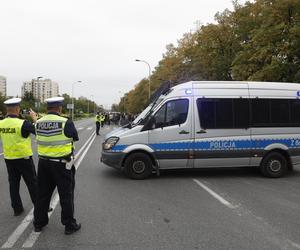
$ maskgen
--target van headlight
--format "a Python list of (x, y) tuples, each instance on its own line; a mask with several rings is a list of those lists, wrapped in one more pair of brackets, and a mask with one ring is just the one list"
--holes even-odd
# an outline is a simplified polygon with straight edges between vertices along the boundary
[(119, 138), (117, 137), (111, 137), (107, 139), (103, 144), (103, 149), (106, 150), (110, 150), (116, 145), (119, 140)]

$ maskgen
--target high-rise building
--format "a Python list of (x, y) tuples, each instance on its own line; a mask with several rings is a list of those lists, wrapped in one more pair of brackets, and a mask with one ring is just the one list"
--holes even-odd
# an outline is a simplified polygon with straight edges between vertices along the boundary
[(7, 86), (6, 81), (6, 77), (2, 76), (0, 76), (0, 95), (4, 96), (5, 98), (7, 94), (7, 89), (6, 84)]
[(45, 101), (45, 99), (60, 95), (59, 94), (59, 88), (58, 83), (53, 81), (50, 79), (42, 79), (36, 80), (38, 79), (32, 79), (34, 80), (24, 82), (22, 88), (22, 96), (24, 96), (26, 92), (31, 93), (32, 93), (34, 98), (39, 99), (40, 103)]

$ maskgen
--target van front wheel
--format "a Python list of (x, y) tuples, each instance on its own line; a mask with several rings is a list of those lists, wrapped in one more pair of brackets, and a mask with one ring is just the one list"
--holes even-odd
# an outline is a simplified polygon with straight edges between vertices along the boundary
[(152, 173), (153, 168), (152, 167), (152, 162), (149, 156), (143, 153), (133, 153), (125, 160), (124, 169), (124, 171), (127, 177), (138, 180), (145, 179), (149, 177)]
[(285, 157), (280, 153), (276, 152), (272, 152), (268, 154), (267, 154), (262, 161), (261, 164), (260, 168), (263, 175), (267, 177), (273, 178), (277, 178), (281, 177), (285, 175), (288, 169), (287, 161)]

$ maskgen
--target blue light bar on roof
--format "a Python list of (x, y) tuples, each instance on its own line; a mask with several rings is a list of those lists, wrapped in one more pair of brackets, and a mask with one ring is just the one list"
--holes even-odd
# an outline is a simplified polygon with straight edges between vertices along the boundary
[(192, 95), (192, 89), (186, 89), (185, 92), (186, 95)]

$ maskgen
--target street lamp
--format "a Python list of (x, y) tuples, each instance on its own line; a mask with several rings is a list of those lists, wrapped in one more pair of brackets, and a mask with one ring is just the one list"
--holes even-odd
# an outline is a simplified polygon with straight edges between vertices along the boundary
[(92, 95), (90, 95), (91, 101), (93, 101), (94, 105), (94, 115), (96, 112), (96, 104), (93, 100), (94, 96)]
[(93, 95), (89, 95), (91, 96), (88, 98), (88, 108), (87, 106), (88, 112), (87, 111), (88, 115), (89, 118), (90, 111), (89, 102), (90, 104), (90, 99), (89, 99), (90, 97), (92, 102), (92, 99)]
[(75, 109), (74, 104), (74, 84), (78, 83), (82, 83), (82, 81), (77, 81), (73, 83), (72, 86), (72, 116), (71, 117), (73, 121), (74, 119), (74, 107)]
[(37, 111), (39, 114), (40, 104), (40, 88), (39, 79), (43, 78), (44, 77), (40, 76), (38, 77), (37, 78)]
[(149, 79), (148, 77), (149, 83), (149, 96), (148, 97), (150, 101), (151, 91), (151, 79), (150, 81), (151, 73), (151, 66), (150, 65), (147, 61), (143, 60), (137, 59), (134, 61), (138, 62), (142, 62), (148, 65), (149, 75)]

